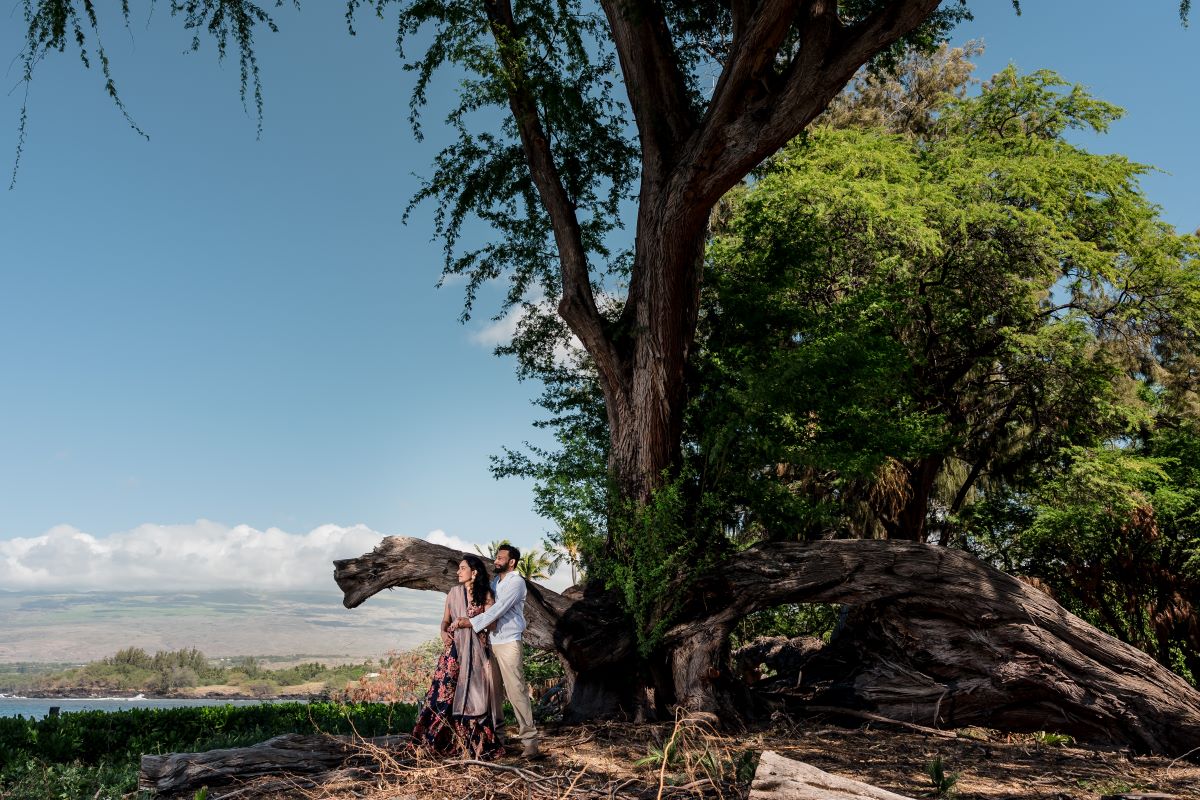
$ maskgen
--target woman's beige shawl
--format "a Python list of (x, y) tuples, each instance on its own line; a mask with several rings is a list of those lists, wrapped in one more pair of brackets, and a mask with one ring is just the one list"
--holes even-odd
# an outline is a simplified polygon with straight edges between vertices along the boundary
[[(490, 713), (497, 726), (502, 718), (500, 703), (500, 693), (493, 689), (493, 679), (486, 631), (477, 634), (470, 628), (460, 628), (453, 631), (459, 662), (459, 675), (452, 707), (452, 714), (456, 716), (480, 716)], [(451, 620), (472, 616), (483, 612), (484, 608), (469, 604), (467, 586), (458, 585), (448, 593), (447, 602)]]

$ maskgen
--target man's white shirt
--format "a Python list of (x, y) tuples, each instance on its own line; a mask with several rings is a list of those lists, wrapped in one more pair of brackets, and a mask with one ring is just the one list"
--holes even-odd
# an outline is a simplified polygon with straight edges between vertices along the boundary
[(514, 571), (492, 578), (491, 586), (495, 601), (490, 609), (470, 619), (473, 631), (480, 632), (493, 622), (497, 621), (496, 628), (490, 633), (490, 641), (494, 644), (502, 644), (521, 641), (526, 622), (523, 611), (527, 592), (525, 581), (519, 573)]

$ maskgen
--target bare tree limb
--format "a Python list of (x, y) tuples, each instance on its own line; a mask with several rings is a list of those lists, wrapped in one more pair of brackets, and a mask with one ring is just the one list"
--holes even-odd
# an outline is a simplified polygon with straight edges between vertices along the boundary
[[(939, 5), (938, 0), (894, 0), (854, 26), (845, 26), (838, 17), (836, 0), (808, 0), (799, 15), (800, 46), (782, 77), (773, 77), (766, 92), (755, 96), (728, 119), (714, 119), (715, 124), (694, 137), (671, 191), (711, 206), (751, 170), (801, 132), (870, 58), (917, 28)], [(738, 86), (731, 83), (727, 91), (736, 93)], [(723, 109), (733, 102), (722, 97)], [(734, 59), (730, 65), (744, 70)]]
[(530, 168), (532, 179), (551, 221), (561, 267), (562, 295), (559, 305), (559, 313), (592, 356), (602, 375), (612, 380), (601, 381), (606, 385), (616, 385), (616, 376), (620, 369), (618, 355), (607, 334), (592, 291), (588, 263), (575, 206), (564, 187), (549, 141), (542, 124), (536, 101), (528, 88), (519, 49), (515, 46), (519, 38), (510, 0), (485, 0), (484, 6), (508, 79), (509, 103)]
[(784, 41), (800, 4), (798, 0), (764, 0), (753, 7), (748, 3), (734, 3), (734, 29), (730, 60), (726, 64), (717, 82), (703, 125), (706, 130), (715, 130), (728, 124), (749, 103), (759, 98), (770, 89), (771, 74), (780, 47)]
[[(977, 724), (1011, 730), (1057, 730), (1087, 740), (1129, 745), (1143, 752), (1178, 753), (1200, 745), (1200, 692), (1143, 652), (1104, 633), (1068, 612), (1047, 594), (958, 550), (910, 542), (863, 540), (760, 544), (738, 554), (719, 572), (692, 585), (661, 645), (670, 654), (677, 702), (699, 711), (721, 711), (720, 677), (728, 668), (728, 631), (737, 620), (754, 611), (792, 603), (842, 603), (850, 606), (850, 622), (822, 658), (833, 659), (834, 697), (816, 699), (826, 705), (854, 704), (861, 710), (918, 725), (948, 727)], [(526, 639), (531, 645), (559, 652), (581, 680), (614, 681), (637, 672), (636, 647), (627, 615), (605, 595), (559, 594), (528, 583)], [(461, 553), (422, 540), (388, 537), (372, 553), (335, 563), (335, 577), (350, 608), (390, 585), (448, 591)], [(599, 706), (598, 694), (571, 696), (591, 710)]]
[(687, 88), (662, 8), (656, 0), (600, 0), (608, 20), (611, 36), (619, 58), (631, 107), (638, 129), (642, 153), (643, 187), (660, 185), (679, 154), (680, 146), (692, 133), (697, 123), (688, 95)]

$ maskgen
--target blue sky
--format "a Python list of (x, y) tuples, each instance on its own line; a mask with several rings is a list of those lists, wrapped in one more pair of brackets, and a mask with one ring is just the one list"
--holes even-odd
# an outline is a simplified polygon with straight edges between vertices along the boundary
[[(279, 10), (280, 35), (262, 37), (258, 47), (266, 102), (262, 138), (239, 102), (236, 60), (217, 65), (211, 42), (186, 55), (189, 39), (161, 6), (147, 25), (143, 4), (135, 3), (132, 30), (109, 25), (106, 42), (125, 103), (150, 140), (133, 133), (103, 92), (101, 77), (68, 52), (41, 63), (30, 93), (28, 138), (15, 189), (0, 194), (0, 544), (46, 536), (95, 548), (140, 529), (194, 540), (278, 529), (350, 557), (374, 532), (485, 541), (505, 536), (529, 546), (547, 527), (531, 510), (529, 485), (491, 479), (487, 457), (523, 440), (546, 441), (533, 427), (535, 386), (516, 382), (510, 362), (492, 357), (488, 318), (498, 307), (498, 291), (483, 293), (476, 321), (460, 326), (461, 287), (435, 288), (442, 260), (425, 206), (403, 227), (400, 214), (442, 140), (437, 115), (448, 96), (434, 93), (427, 141), (414, 142), (406, 121), (411, 76), (401, 70), (389, 24), (363, 18), (356, 39), (346, 35), (341, 2), (307, 2), (301, 12)], [(1191, 143), (1200, 113), (1194, 94), (1200, 63), (1200, 31), (1181, 28), (1174, 0), (1144, 3), (1027, 0), (1019, 18), (1007, 0), (971, 3), (977, 20), (960, 28), (954, 40), (985, 39), (980, 78), (1012, 62), (1022, 69), (1052, 68), (1130, 112), (1106, 137), (1083, 141), (1163, 168), (1144, 184), (1169, 221), (1189, 231), (1200, 225), (1200, 159)], [(15, 62), (0, 100), (0, 164), (11, 165), (22, 93)], [(0, 32), (5, 65), (20, 51), (19, 14), (14, 10)]]

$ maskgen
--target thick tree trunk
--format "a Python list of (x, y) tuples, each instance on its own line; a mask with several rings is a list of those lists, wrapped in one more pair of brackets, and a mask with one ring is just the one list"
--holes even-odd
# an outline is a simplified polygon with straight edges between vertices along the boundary
[[(837, 640), (804, 669), (805, 675), (822, 668), (836, 679), (815, 700), (823, 704), (842, 704), (926, 726), (948, 727), (976, 724), (1011, 730), (1056, 730), (1087, 740), (1133, 746), (1137, 750), (1177, 755), (1200, 746), (1200, 693), (1144, 653), (1105, 634), (1067, 612), (1045, 593), (987, 566), (962, 551), (914, 543), (852, 540), (759, 545), (742, 552), (724, 570), (693, 585), (664, 639), (661, 657), (673, 684), (673, 699), (688, 709), (729, 718), (738, 682), (728, 661), (728, 630), (747, 613), (788, 603), (826, 602), (847, 604), (853, 608)], [(532, 584), (526, 607), (528, 643), (557, 651), (571, 670), (574, 688), (567, 710), (575, 717), (601, 716), (632, 707), (634, 684), (646, 668), (637, 662), (631, 624), (610, 595), (564, 596)], [(335, 563), (335, 576), (350, 609), (388, 586), (449, 590), (460, 553), (423, 541), (389, 537), (371, 554)]]
[(701, 268), (708, 213), (691, 210), (692, 219), (686, 218), (687, 209), (662, 210), (643, 199), (638, 220), (638, 248), (628, 300), (619, 324), (628, 345), (617, 350), (622, 354), (622, 368), (599, 371), (606, 406), (610, 436), (609, 469), (624, 499), (645, 504), (668, 472), (677, 465), (687, 399), (685, 369), (694, 340), (699, 305)]
[(905, 493), (893, 509), (875, 509), (880, 521), (889, 539), (902, 541), (927, 542), (930, 502), (937, 476), (943, 465), (943, 459), (936, 457), (903, 464), (905, 476)]

